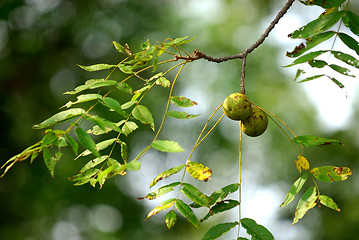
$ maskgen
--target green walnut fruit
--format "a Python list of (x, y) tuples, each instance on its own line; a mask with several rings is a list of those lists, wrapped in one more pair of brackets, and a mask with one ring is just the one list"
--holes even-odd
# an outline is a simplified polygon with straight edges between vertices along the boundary
[(250, 116), (251, 112), (251, 108), (252, 108), (250, 100), (243, 94), (239, 93), (233, 93), (226, 97), (226, 98), (223, 103), (223, 108), (225, 115), (229, 118), (233, 120), (242, 121), (246, 119)]
[(268, 118), (265, 112), (259, 108), (257, 107), (253, 107), (251, 113), (251, 115), (246, 119), (242, 121), (242, 129), (245, 134), (252, 137), (256, 137), (261, 135), (262, 134), (266, 131), (268, 124)]

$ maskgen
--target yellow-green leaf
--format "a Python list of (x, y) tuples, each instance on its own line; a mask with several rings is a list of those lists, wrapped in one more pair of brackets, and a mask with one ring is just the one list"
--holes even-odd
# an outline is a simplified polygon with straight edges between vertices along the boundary
[(207, 181), (210, 179), (212, 172), (213, 171), (209, 168), (200, 163), (194, 162), (189, 162), (187, 165), (186, 169), (187, 171), (192, 177), (201, 181)]
[(345, 180), (350, 176), (352, 175), (352, 171), (347, 167), (326, 166), (325, 166), (321, 167), (317, 167), (312, 169), (311, 172), (315, 178), (316, 177), (319, 180), (326, 182), (340, 181), (344, 181)]
[(320, 137), (311, 135), (302, 135), (304, 136), (299, 136), (293, 139), (293, 142), (297, 144), (300, 144), (304, 147), (311, 147), (329, 145), (344, 145), (344, 144), (337, 140)]
[(327, 207), (332, 209), (338, 212), (340, 212), (340, 210), (338, 206), (334, 201), (333, 199), (329, 197), (324, 195), (320, 195), (319, 197), (320, 203)]
[(176, 200), (175, 198), (171, 198), (173, 199), (169, 199), (163, 202), (152, 210), (152, 212), (151, 210), (147, 216), (147, 219), (164, 210), (169, 208), (175, 204)]
[(151, 113), (148, 109), (148, 108), (142, 105), (137, 105), (137, 106), (133, 108), (132, 113), (133, 117), (138, 120), (142, 123), (145, 124), (149, 124), (154, 132), (155, 129), (154, 128), (154, 120)]
[(183, 96), (172, 96), (170, 100), (172, 104), (173, 104), (180, 107), (190, 107), (198, 104), (194, 101), (190, 99)]
[(34, 129), (41, 129), (45, 128), (50, 127), (59, 123), (65, 121), (83, 114), (86, 112), (84, 109), (80, 108), (75, 108), (67, 110), (58, 113), (47, 119), (41, 123), (33, 126)]
[[(151, 200), (155, 199), (164, 195), (172, 191), (173, 191), (174, 187), (178, 186), (181, 183), (179, 182), (176, 182), (163, 186), (156, 190), (152, 192), (147, 194), (144, 198), (148, 199)], [(142, 199), (144, 199), (143, 198), (139, 198)]]
[(306, 181), (307, 181), (309, 174), (308, 172), (305, 172), (301, 177), (297, 179), (293, 185), (291, 187), (284, 201), (280, 206), (281, 207), (288, 205), (289, 203), (293, 201), (296, 195), (301, 189)]
[(310, 166), (308, 161), (304, 156), (300, 155), (299, 155), (297, 159), (296, 161), (295, 159), (296, 166), (299, 172), (301, 172), (302, 168), (305, 170), (308, 170)]
[(165, 217), (166, 227), (167, 225), (168, 229), (170, 229), (175, 225), (177, 220), (177, 216), (175, 210), (172, 210), (168, 212)]
[(302, 219), (307, 212), (307, 211), (316, 206), (316, 201), (318, 197), (316, 194), (316, 189), (313, 185), (312, 187), (308, 188), (299, 201), (297, 205), (294, 219), (292, 225), (296, 223), (301, 219)]
[(164, 179), (172, 175), (177, 173), (182, 170), (185, 166), (186, 165), (180, 165), (175, 167), (174, 167), (167, 170), (161, 173), (154, 178), (150, 185), (150, 188), (156, 185), (159, 181)]
[(164, 140), (155, 140), (151, 145), (151, 147), (157, 150), (164, 152), (183, 152), (184, 150), (178, 143), (174, 141)]

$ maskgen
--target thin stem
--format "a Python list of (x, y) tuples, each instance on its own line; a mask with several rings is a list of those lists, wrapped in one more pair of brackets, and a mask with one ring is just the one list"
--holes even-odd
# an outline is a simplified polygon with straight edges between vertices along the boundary
[(241, 92), (244, 96), (245, 94), (245, 73), (246, 61), (246, 57), (244, 57), (242, 61), (241, 77), (240, 84), (241, 88)]
[(242, 177), (242, 127), (241, 122), (239, 122), (240, 128), (239, 148), (239, 181), (238, 198), (239, 205), (238, 214), (238, 220), (239, 224), (238, 225), (238, 230), (237, 239), (239, 239), (240, 233), (240, 229), (241, 211), (241, 197), (242, 185), (241, 181)]

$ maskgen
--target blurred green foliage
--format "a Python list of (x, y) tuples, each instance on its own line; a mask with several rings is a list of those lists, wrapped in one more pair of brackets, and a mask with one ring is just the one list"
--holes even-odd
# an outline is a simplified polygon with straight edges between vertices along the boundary
[[(32, 130), (32, 126), (57, 112), (57, 108), (63, 105), (70, 99), (61, 93), (72, 89), (90, 77), (75, 64), (89, 65), (101, 62), (113, 63), (119, 59), (118, 54), (110, 44), (113, 40), (136, 47), (148, 38), (152, 41), (163, 40), (167, 37), (198, 36), (189, 46), (188, 53), (196, 48), (211, 55), (222, 56), (236, 53), (246, 48), (257, 39), (278, 7), (277, 1), (267, 0), (186, 1), (114, 0), (84, 1), (56, 0), (49, 1), (35, 0), (20, 1), (7, 0), (0, 2), (0, 70), (1, 164), (41, 138), (41, 132)], [(19, 163), (0, 181), (0, 239), (105, 239), (199, 239), (209, 227), (210, 223), (197, 230), (184, 221), (168, 231), (161, 217), (143, 221), (151, 206), (135, 199), (143, 196), (152, 178), (175, 163), (169, 161), (184, 162), (184, 159), (168, 159), (164, 156), (154, 155), (144, 159), (143, 170), (109, 181), (100, 191), (88, 186), (74, 187), (68, 179), (83, 165), (74, 161), (72, 153), (68, 151), (56, 167), (55, 178), (51, 178), (41, 158), (35, 160), (33, 164)], [(342, 211), (338, 213), (325, 208), (312, 210), (297, 226), (290, 227), (294, 207), (286, 209), (279, 209), (280, 202), (272, 207), (276, 209), (277, 219), (267, 227), (275, 234), (279, 231), (289, 232), (287, 236), (297, 234), (290, 239), (303, 239), (304, 235), (311, 239), (352, 239), (356, 237), (359, 220), (359, 196), (356, 173), (359, 169), (358, 159), (359, 153), (357, 119), (359, 113), (355, 104), (352, 120), (341, 131), (323, 131), (316, 119), (316, 109), (301, 86), (292, 82), (292, 77), (285, 74), (280, 68), (285, 51), (276, 44), (264, 44), (247, 58), (246, 93), (254, 103), (274, 113), (286, 122), (298, 135), (311, 134), (340, 140), (345, 146), (328, 146), (306, 150), (305, 156), (315, 164), (349, 166), (355, 174), (344, 183), (322, 184), (321, 192), (328, 191), (338, 204)], [(177, 120), (171, 120), (165, 128), (170, 136), (175, 136), (188, 150), (210, 114), (229, 93), (239, 91), (240, 60), (221, 64), (211, 63), (202, 60), (187, 65), (176, 90), (178, 95), (186, 95), (200, 104), (197, 109), (203, 116), (183, 124)], [(278, 128), (270, 124), (268, 131), (258, 139), (244, 138), (244, 169), (243, 192), (245, 196), (247, 181), (255, 179), (255, 187), (279, 187), (282, 192), (277, 198), (284, 200), (286, 192), (299, 175), (295, 167), (296, 152)], [(226, 119), (198, 149), (195, 158), (214, 169), (213, 183), (223, 185), (238, 181), (235, 170), (238, 156), (238, 125)], [(160, 116), (162, 108), (156, 100), (150, 98), (147, 103), (152, 103), (154, 115)], [(132, 137), (137, 141), (149, 134), (144, 131)], [(162, 95), (165, 102), (166, 91), (159, 91), (157, 97)], [(212, 188), (210, 181), (202, 187)], [(220, 168), (224, 162), (229, 169)]]

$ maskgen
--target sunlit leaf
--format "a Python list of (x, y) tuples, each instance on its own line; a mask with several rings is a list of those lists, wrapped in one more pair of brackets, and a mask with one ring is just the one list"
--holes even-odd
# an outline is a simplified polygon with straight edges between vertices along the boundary
[(118, 52), (128, 55), (131, 55), (126, 47), (123, 46), (119, 43), (115, 41), (112, 42)]
[[(148, 199), (151, 200), (155, 199), (164, 195), (174, 190), (174, 187), (178, 186), (181, 183), (179, 182), (176, 182), (163, 186), (156, 190), (152, 192), (147, 194), (144, 198)], [(139, 198), (142, 199), (144, 199), (143, 198)]]
[[(116, 138), (110, 138), (112, 139), (108, 139), (100, 142), (95, 145), (95, 149), (99, 151), (100, 151), (108, 147), (113, 144), (116, 140)], [(91, 154), (91, 151), (89, 150), (85, 150), (85, 151), (79, 154), (75, 159), (75, 160), (81, 157), (86, 156)]]
[(326, 30), (327, 30), (341, 19), (344, 13), (344, 11), (335, 11), (333, 12), (325, 12), (318, 17), (317, 19), (312, 21), (306, 25), (295, 31), (291, 34), (289, 34), (289, 37), (294, 38), (302, 38), (307, 39), (312, 37)]
[(319, 51), (311, 52), (300, 57), (295, 60), (290, 64), (283, 67), (288, 67), (293, 66), (295, 65), (304, 63), (314, 59), (315, 58), (323, 54), (324, 53), (328, 52), (328, 50), (321, 50), (323, 51)]
[(344, 25), (350, 29), (353, 33), (359, 36), (359, 16), (350, 11), (347, 10), (344, 16), (343, 17), (343, 21)]
[(137, 90), (133, 92), (133, 97), (132, 95), (131, 101), (135, 101), (136, 100), (140, 97), (142, 93), (150, 89), (151, 86), (149, 85), (147, 85), (143, 87), (142, 88)]
[(259, 240), (274, 240), (274, 236), (272, 235), (268, 229), (267, 229), (262, 225), (258, 224), (252, 219), (246, 218), (244, 218), (240, 220), (241, 225), (245, 228), (248, 234), (252, 236), (252, 239)]
[(296, 161), (295, 159), (295, 163), (297, 168), (300, 173), (303, 167), (304, 170), (308, 170), (310, 166), (308, 161), (304, 156), (300, 155), (299, 155), (297, 159)]
[(192, 177), (201, 181), (205, 181), (205, 182), (209, 180), (211, 176), (212, 172), (213, 171), (209, 168), (200, 163), (194, 162), (189, 162), (187, 165), (186, 169), (187, 171)]
[(338, 33), (338, 36), (343, 42), (345, 44), (350, 48), (353, 50), (359, 55), (359, 44), (355, 39), (348, 35), (344, 33)]
[(231, 209), (240, 205), (240, 204), (238, 201), (234, 200), (226, 200), (219, 202), (212, 207), (204, 218), (200, 220), (202, 222), (206, 220), (210, 217), (214, 215)]
[(171, 85), (171, 82), (167, 79), (164, 77), (160, 77), (160, 78), (156, 80), (156, 84), (161, 86), (167, 88)]
[(166, 114), (171, 117), (179, 119), (192, 119), (198, 116), (200, 115), (198, 114), (199, 115), (190, 114), (185, 112), (173, 111), (168, 111)]
[(308, 188), (299, 201), (297, 205), (294, 219), (292, 223), (292, 225), (296, 223), (301, 219), (302, 219), (307, 212), (307, 211), (316, 206), (316, 201), (318, 197), (316, 194), (316, 188), (313, 186)]
[(85, 110), (81, 108), (72, 108), (74, 109), (69, 109), (58, 113), (47, 119), (41, 123), (33, 126), (34, 129), (40, 129), (50, 127), (59, 123), (70, 119), (76, 117), (85, 113)]
[(123, 73), (128, 74), (133, 74), (132, 67), (131, 65), (119, 64), (118, 67)]
[(88, 183), (99, 171), (99, 169), (96, 169), (92, 168), (71, 177), (70, 176), (69, 180), (73, 181), (77, 181), (76, 182), (74, 185), (82, 185)]
[(228, 195), (229, 194), (237, 191), (239, 187), (239, 185), (238, 183), (234, 183), (229, 185), (228, 185), (212, 193), (210, 197), (210, 205), (213, 205), (224, 200)]
[(319, 197), (320, 203), (327, 207), (332, 209), (338, 212), (340, 212), (340, 210), (338, 206), (334, 201), (333, 199), (329, 197), (324, 195), (320, 195)]
[(68, 91), (63, 94), (76, 94), (82, 91), (89, 89), (96, 89), (102, 87), (118, 85), (118, 82), (113, 80), (99, 79), (89, 79), (91, 80), (87, 80), (84, 85), (81, 85), (77, 87), (72, 91)]
[(90, 161), (85, 165), (81, 168), (80, 172), (84, 172), (96, 166), (101, 163), (107, 159), (109, 158), (107, 157), (109, 156), (105, 155), (94, 159)]
[(185, 97), (181, 96), (172, 96), (170, 100), (172, 104), (173, 104), (180, 107), (190, 107), (198, 104), (194, 101)]
[(137, 129), (138, 127), (136, 123), (131, 121), (127, 121), (127, 123), (126, 121), (122, 128), (122, 132), (127, 136), (128, 135)]
[(301, 55), (305, 52), (323, 42), (329, 39), (337, 33), (333, 31), (327, 31), (306, 39), (306, 44), (303, 43), (298, 46), (296, 46), (294, 50), (292, 52), (288, 52), (285, 54), (289, 57), (297, 57)]
[(333, 56), (339, 60), (343, 61), (344, 62), (349, 65), (359, 69), (359, 60), (358, 60), (354, 57), (348, 54), (342, 52), (336, 51), (332, 51)]
[(346, 167), (325, 166), (321, 167), (317, 167), (312, 169), (311, 172), (315, 178), (316, 177), (319, 180), (326, 182), (340, 181), (344, 181), (345, 180), (350, 176), (352, 175), (352, 171), (347, 167)]
[(221, 223), (214, 226), (208, 230), (201, 240), (211, 240), (216, 239), (220, 237), (239, 224), (237, 223), (239, 222), (230, 222), (228, 223)]
[(137, 105), (137, 106), (133, 108), (132, 113), (133, 117), (138, 120), (142, 123), (145, 124), (149, 124), (154, 132), (155, 128), (154, 130), (154, 120), (150, 111), (145, 106), (141, 105)]
[(135, 100), (134, 101), (130, 101), (125, 103), (121, 105), (121, 107), (123, 110), (127, 109), (131, 107), (139, 101)]
[(130, 87), (127, 83), (123, 82), (119, 82), (116, 86), (118, 89), (126, 93), (131, 94), (132, 94), (133, 90), (132, 91), (131, 85)]
[(86, 131), (81, 128), (77, 128), (75, 131), (77, 137), (80, 144), (85, 148), (95, 155), (96, 157), (100, 157), (100, 155), (97, 149), (96, 148), (96, 144), (94, 141)]
[(155, 140), (151, 145), (151, 147), (157, 150), (164, 152), (183, 152), (184, 150), (178, 143), (174, 141), (164, 140)]
[(87, 71), (96, 71), (110, 69), (116, 67), (116, 65), (104, 64), (94, 64), (96, 65), (87, 66), (77, 65), (81, 68)]
[(206, 195), (201, 192), (195, 187), (192, 185), (187, 183), (183, 183), (182, 186), (181, 190), (189, 199), (193, 201), (197, 204), (201, 206), (209, 207), (209, 199)]
[(193, 225), (198, 228), (200, 226), (199, 222), (196, 217), (194, 213), (190, 207), (180, 199), (177, 199), (176, 203), (175, 201), (175, 206), (178, 211)]
[(60, 108), (64, 108), (64, 107), (68, 108), (75, 104), (77, 104), (90, 101), (95, 100), (102, 97), (101, 95), (97, 94), (82, 94), (84, 95), (77, 96), (77, 100), (74, 102), (70, 101)]
[(301, 135), (303, 136), (299, 136), (293, 139), (293, 142), (297, 144), (301, 144), (304, 147), (313, 147), (327, 145), (344, 145), (344, 144), (337, 140), (325, 138), (320, 137), (311, 135)]
[(302, 188), (305, 182), (307, 181), (309, 174), (308, 172), (305, 172), (301, 177), (297, 179), (293, 185), (291, 187), (284, 201), (280, 206), (281, 207), (283, 207), (287, 205), (293, 201), (296, 195)]
[(174, 205), (177, 200), (174, 198), (170, 199), (169, 199), (163, 202), (152, 210), (152, 212), (151, 210), (147, 216), (147, 219), (164, 210), (169, 208)]
[(133, 160), (129, 162), (126, 165), (128, 170), (133, 171), (138, 171), (140, 169), (141, 165), (141, 163), (137, 160)]
[(156, 185), (159, 181), (164, 179), (177, 173), (182, 170), (185, 166), (186, 165), (181, 165), (174, 167), (167, 170), (166, 170), (158, 175), (154, 178), (150, 185), (150, 188)]
[(167, 225), (168, 229), (170, 229), (175, 225), (177, 220), (177, 216), (175, 210), (172, 210), (168, 212), (165, 217), (166, 227)]
[(305, 5), (317, 5), (322, 7), (326, 9), (337, 7), (341, 6), (346, 0), (301, 0), (299, 1)]
[(128, 159), (128, 148), (126, 143), (125, 142), (121, 142), (121, 156), (124, 162), (125, 160), (125, 163)]

